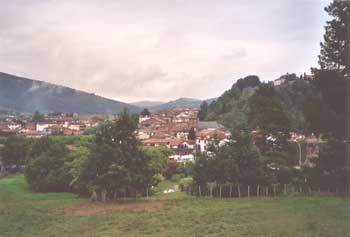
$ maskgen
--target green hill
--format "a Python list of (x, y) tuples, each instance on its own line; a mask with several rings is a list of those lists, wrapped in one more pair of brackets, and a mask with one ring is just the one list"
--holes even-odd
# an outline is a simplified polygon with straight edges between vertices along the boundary
[[(250, 110), (249, 104), (249, 100), (261, 83), (259, 78), (256, 76), (248, 76), (238, 80), (230, 89), (226, 91), (219, 97), (216, 100), (209, 104), (204, 120), (215, 120), (219, 121), (224, 125), (228, 127), (233, 127), (237, 124), (243, 121), (247, 121), (247, 117)], [(280, 85), (274, 87), (278, 98), (282, 105), (285, 112), (291, 123), (291, 127), (294, 129), (303, 129), (306, 127), (306, 123), (304, 113), (304, 107), (306, 102), (312, 98), (320, 97), (320, 93), (314, 85), (308, 81), (295, 76), (295, 74), (289, 74), (288, 81)]]

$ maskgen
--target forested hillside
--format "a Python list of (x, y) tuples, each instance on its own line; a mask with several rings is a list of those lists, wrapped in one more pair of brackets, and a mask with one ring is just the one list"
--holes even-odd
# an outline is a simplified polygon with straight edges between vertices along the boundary
[[(204, 103), (201, 105), (200, 118), (202, 120), (216, 120), (228, 127), (233, 127), (239, 124), (248, 122), (250, 113), (251, 113), (252, 102), (251, 98), (259, 87), (265, 84), (260, 82), (260, 79), (256, 76), (249, 76), (238, 80), (232, 87), (232, 88), (226, 91), (215, 101), (209, 104)], [(283, 111), (286, 115), (293, 130), (306, 130), (308, 125), (306, 121), (304, 111), (309, 101), (320, 100), (321, 97), (319, 89), (314, 82), (307, 80), (302, 77), (298, 77), (293, 74), (289, 74), (291, 80), (275, 87), (271, 81), (269, 84), (275, 92), (275, 99), (281, 104)]]
[(74, 112), (82, 114), (119, 114), (124, 108), (128, 108), (131, 112), (136, 112), (140, 110), (138, 107), (121, 102), (101, 97), (94, 94), (88, 93), (70, 88), (49, 83), (20, 77), (0, 72), (0, 110), (7, 111), (12, 111), (22, 113), (34, 113), (35, 111), (39, 111), (43, 113), (54, 112)]

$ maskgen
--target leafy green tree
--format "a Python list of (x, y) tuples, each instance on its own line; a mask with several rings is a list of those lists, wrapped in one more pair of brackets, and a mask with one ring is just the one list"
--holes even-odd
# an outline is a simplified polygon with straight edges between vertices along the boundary
[(64, 164), (68, 154), (68, 151), (63, 143), (54, 140), (50, 138), (41, 138), (34, 144), (31, 150), (29, 157), (26, 162), (25, 176), (27, 181), (32, 189), (36, 191), (48, 192), (51, 191), (57, 192), (62, 191), (69, 191), (71, 190), (69, 185), (72, 179), (72, 178), (69, 172), (65, 167)]
[(137, 124), (125, 110), (115, 121), (109, 122), (98, 128), (96, 134), (95, 143), (92, 147), (92, 154), (89, 160), (89, 185), (93, 190), (93, 194), (103, 201), (107, 198), (119, 195), (136, 196), (146, 190), (152, 183), (152, 179), (155, 173), (149, 168), (150, 158), (139, 147), (139, 143), (134, 134)]
[(21, 165), (24, 165), (29, 152), (32, 141), (30, 139), (20, 136), (11, 136), (6, 139), (4, 146), (5, 144), (2, 154), (5, 158), (4, 163), (5, 166), (11, 166), (13, 165), (17, 167)]
[(208, 103), (205, 101), (204, 100), (200, 106), (200, 109), (198, 113), (198, 119), (201, 121), (205, 120), (206, 117), (208, 112)]
[(194, 128), (192, 127), (189, 131), (188, 135), (188, 139), (191, 140), (196, 140), (196, 133)]
[(198, 157), (197, 158), (193, 168), (193, 176), (194, 184), (201, 187), (203, 192), (207, 190), (203, 189), (208, 187), (211, 189), (211, 184), (215, 184), (214, 187), (219, 187), (220, 196), (222, 192), (221, 188), (228, 185), (226, 184), (238, 186), (245, 185), (257, 186), (255, 185), (266, 183), (265, 177), (268, 177), (264, 172), (269, 170), (264, 168), (258, 152), (252, 141), (250, 134), (247, 129), (241, 129), (233, 132), (234, 140), (232, 139), (224, 145), (220, 147), (212, 147), (210, 154), (203, 154)]
[(64, 163), (65, 169), (68, 171), (72, 178), (69, 184), (69, 185), (73, 190), (73, 191), (77, 192), (81, 194), (86, 194), (90, 192), (91, 190), (89, 186), (89, 160), (91, 157), (91, 152), (89, 148), (85, 146), (79, 146), (76, 151), (74, 151), (67, 155), (67, 157)]
[(143, 116), (150, 116), (150, 114), (151, 114), (147, 108), (145, 108), (140, 114)]
[(193, 168), (193, 180), (195, 184), (200, 186), (203, 187), (201, 188), (206, 187), (207, 183), (210, 182), (209, 176), (211, 171), (211, 166), (210, 168), (209, 163), (211, 158), (207, 155), (202, 154), (198, 154), (198, 155), (196, 158), (195, 164)]
[(166, 167), (167, 167), (168, 157), (173, 154), (173, 150), (172, 150), (164, 145), (149, 149), (146, 153), (149, 158), (150, 156), (150, 160), (148, 166), (152, 173), (154, 173), (152, 184), (154, 186), (156, 186), (163, 179), (159, 177), (161, 176), (163, 177), (163, 173)]
[(45, 119), (44, 115), (40, 114), (39, 110), (38, 112), (37, 110), (33, 115), (32, 121), (35, 122), (43, 122)]
[(265, 133), (271, 133), (275, 134), (279, 132), (288, 132), (289, 128), (289, 121), (283, 108), (276, 94), (274, 87), (270, 84), (261, 84), (260, 86), (253, 96), (249, 100), (250, 107), (249, 120), (250, 125), (253, 129), (258, 128)]
[(311, 186), (325, 190), (329, 189), (335, 192), (336, 190), (345, 194), (350, 194), (349, 182), (348, 178), (350, 174), (349, 170), (348, 157), (346, 153), (347, 144), (343, 141), (333, 138), (329, 138), (329, 141), (321, 148), (319, 156), (316, 162), (316, 167), (311, 169), (307, 169), (306, 173), (308, 177), (308, 181), (311, 185)]

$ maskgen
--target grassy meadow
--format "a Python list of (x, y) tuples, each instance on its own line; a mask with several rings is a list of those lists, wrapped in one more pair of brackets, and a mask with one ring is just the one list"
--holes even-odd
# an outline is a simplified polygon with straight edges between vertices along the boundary
[(301, 197), (295, 196), (275, 198), (255, 198), (215, 199), (190, 197), (183, 193), (177, 192), (170, 194), (163, 194), (162, 189), (172, 188), (175, 184), (167, 181), (158, 188), (158, 193), (150, 199), (132, 200), (127, 200), (104, 204), (98, 203), (92, 203), (88, 200), (69, 193), (34, 193), (29, 190), (23, 176), (13, 176), (0, 180), (0, 236), (231, 236), (334, 236), (338, 237), (350, 236), (350, 200), (333, 197)]

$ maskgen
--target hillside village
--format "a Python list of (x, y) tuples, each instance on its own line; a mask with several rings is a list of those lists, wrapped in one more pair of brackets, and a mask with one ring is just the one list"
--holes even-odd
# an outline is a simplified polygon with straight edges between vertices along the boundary
[[(230, 130), (219, 123), (215, 121), (198, 121), (198, 115), (199, 109), (193, 108), (177, 108), (168, 110), (153, 112), (149, 112), (146, 108), (139, 116), (138, 127), (134, 134), (146, 150), (163, 145), (173, 150), (173, 154), (169, 156), (169, 161), (182, 163), (195, 161), (195, 152), (205, 153), (209, 144), (217, 144), (219, 147), (228, 142), (231, 136)], [(17, 135), (26, 137), (39, 138), (44, 136), (59, 135), (84, 135), (89, 129), (93, 128), (106, 121), (113, 120), (117, 116), (104, 116), (100, 115), (92, 116), (83, 116), (76, 114), (58, 114), (54, 115), (45, 115), (41, 122), (33, 122), (33, 116), (27, 115), (15, 116), (17, 115), (2, 115), (0, 118), (0, 135), (5, 137), (13, 135)], [(306, 145), (306, 159), (303, 164), (310, 167), (314, 166), (314, 161), (318, 158), (319, 148), (322, 140), (312, 134), (308, 136), (301, 134), (291, 133), (290, 142), (298, 142), (305, 141)], [(252, 131), (253, 137), (259, 137), (258, 131)], [(269, 137), (266, 139), (273, 142), (273, 138)]]
[[(229, 130), (221, 125), (214, 121), (208, 122), (197, 121), (198, 109), (190, 108), (177, 108), (174, 109), (156, 112), (140, 113), (138, 128), (135, 132), (136, 137), (141, 141), (144, 148), (146, 149), (163, 145), (171, 148), (174, 152), (170, 159), (178, 162), (193, 161), (195, 156), (193, 154), (196, 150), (204, 152), (208, 143), (214, 139), (219, 139), (220, 144), (224, 143), (230, 136)], [(39, 138), (43, 136), (56, 135), (81, 135), (89, 129), (97, 126), (106, 121), (115, 119), (117, 116), (80, 116), (76, 114), (69, 115), (65, 114), (55, 115), (56, 116), (49, 115), (45, 116), (41, 122), (34, 122), (32, 116), (26, 116), (4, 115), (0, 117), (0, 136), (6, 136), (17, 135), (29, 137)]]
[(350, 121), (349, 117), (350, 67), (350, 0), (279, 1), (200, 1), (150, 1), (143, 5), (136, 1), (46, 1), (33, 0), (29, 1), (3, 1), (0, 10), (3, 16), (0, 49), (0, 236), (196, 236), (350, 236)]
[[(169, 157), (169, 161), (182, 162), (195, 161), (195, 152), (204, 153), (207, 151), (208, 144), (216, 144), (221, 146), (227, 142), (231, 136), (230, 130), (216, 121), (199, 121), (198, 116), (199, 108), (191, 108), (182, 107), (158, 111), (150, 111), (146, 108), (139, 114), (138, 125), (135, 135), (142, 145), (146, 150), (152, 148), (164, 145), (173, 150), (173, 154)], [(80, 115), (76, 113), (55, 113), (44, 115), (37, 114), (31, 115), (8, 114), (0, 115), (0, 136), (5, 136), (18, 135), (26, 137), (38, 138), (51, 135), (82, 135), (87, 133), (91, 129), (106, 121), (112, 121), (118, 117), (115, 115)], [(312, 134), (299, 134), (292, 131), (290, 142), (305, 142), (306, 146), (304, 165), (312, 167), (318, 156), (320, 146), (322, 139)], [(299, 77), (294, 74), (288, 73), (271, 82), (276, 88), (286, 85), (291, 85), (298, 81), (310, 82), (313, 78), (305, 74)], [(259, 131), (252, 131), (253, 137), (259, 138)], [(249, 80), (245, 79), (238, 82), (243, 85)], [(269, 142), (273, 141), (273, 137), (268, 137)], [(39, 120), (34, 117), (39, 116)]]

